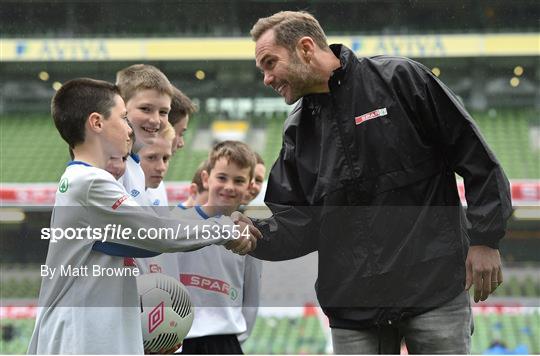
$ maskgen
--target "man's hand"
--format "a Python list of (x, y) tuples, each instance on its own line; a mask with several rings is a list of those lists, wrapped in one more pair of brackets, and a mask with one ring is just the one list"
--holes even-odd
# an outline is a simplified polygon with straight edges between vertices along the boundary
[(249, 231), (249, 236), (245, 236), (245, 234), (241, 234), (240, 238), (230, 241), (224, 245), (225, 247), (230, 250), (237, 254), (244, 255), (256, 249), (257, 239), (261, 239), (262, 235), (258, 229), (254, 226), (251, 220), (242, 214), (238, 212), (234, 212), (231, 216), (234, 222), (238, 227), (241, 232), (248, 231)]
[(502, 268), (499, 250), (488, 247), (478, 245), (480, 246), (470, 246), (469, 249), (466, 261), (466, 282), (465, 289), (469, 290), (472, 285), (474, 285), (474, 302), (484, 301), (488, 298), (489, 294), (493, 293), (498, 286), (503, 282)]

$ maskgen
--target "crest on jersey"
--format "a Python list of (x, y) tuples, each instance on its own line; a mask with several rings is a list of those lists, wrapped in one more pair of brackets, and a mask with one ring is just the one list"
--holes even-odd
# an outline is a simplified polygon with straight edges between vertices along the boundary
[(61, 193), (65, 193), (68, 189), (69, 185), (68, 180), (67, 178), (63, 178), (60, 182), (59, 187), (60, 188), (58, 188)]

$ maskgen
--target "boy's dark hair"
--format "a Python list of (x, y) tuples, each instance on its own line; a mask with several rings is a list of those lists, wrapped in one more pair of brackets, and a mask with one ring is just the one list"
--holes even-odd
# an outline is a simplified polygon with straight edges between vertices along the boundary
[(253, 179), (254, 169), (256, 162), (256, 158), (254, 153), (248, 145), (242, 142), (238, 141), (227, 140), (216, 144), (213, 148), (209, 155), (208, 162), (207, 171), (210, 175), (211, 170), (215, 167), (216, 162), (222, 157), (226, 158), (229, 163), (232, 162), (236, 164), (241, 168), (250, 168), (249, 176), (249, 180)]
[(88, 118), (94, 112), (101, 114), (106, 118), (110, 117), (111, 108), (115, 106), (115, 96), (121, 94), (117, 86), (109, 82), (87, 78), (77, 78), (64, 83), (51, 100), (51, 113), (56, 127), (61, 136), (68, 144), (71, 149), (85, 140), (85, 125)]
[(135, 64), (118, 71), (116, 77), (116, 84), (120, 89), (121, 95), (126, 103), (139, 91), (151, 89), (163, 94), (167, 95), (172, 98), (173, 94), (172, 85), (166, 76), (157, 68), (151, 65), (145, 64)]
[(197, 185), (197, 193), (201, 193), (206, 190), (203, 184), (201, 175), (202, 171), (208, 171), (208, 161), (207, 159), (202, 162), (199, 165), (193, 177), (191, 182)]
[(168, 116), (168, 120), (170, 124), (174, 126), (176, 124), (182, 119), (188, 115), (190, 115), (196, 111), (197, 109), (193, 102), (183, 92), (177, 88), (173, 86), (173, 94), (171, 102), (171, 109)]

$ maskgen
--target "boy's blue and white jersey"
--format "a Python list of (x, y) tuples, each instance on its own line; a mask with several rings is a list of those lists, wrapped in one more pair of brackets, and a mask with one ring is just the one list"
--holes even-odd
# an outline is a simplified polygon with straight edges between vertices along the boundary
[[(28, 353), (39, 354), (143, 354), (138, 294), (131, 264), (126, 265), (124, 257), (111, 256), (91, 249), (96, 240), (86, 237), (81, 239), (61, 239), (50, 241), (46, 262), (48, 268), (56, 271), (53, 278), (43, 277), (39, 298), (39, 309), (35, 327), (30, 343)], [(172, 252), (193, 250), (215, 243), (222, 243), (226, 240), (205, 240), (187, 239), (184, 233), (175, 239), (152, 239), (136, 237), (139, 230), (146, 231), (150, 228), (188, 226), (202, 228), (201, 221), (186, 215), (180, 210), (171, 217), (161, 217), (141, 207), (127, 194), (122, 185), (107, 172), (80, 162), (73, 162), (66, 170), (61, 179), (57, 192), (50, 227), (66, 231), (70, 228), (83, 230), (89, 227), (103, 231), (107, 225), (116, 224), (124, 229), (130, 228), (133, 232), (128, 239), (108, 239), (109, 242), (160, 252)], [(212, 219), (212, 223), (232, 232), (233, 223), (228, 217)], [(125, 276), (108, 277), (104, 271), (117, 271)], [(99, 272), (101, 277), (95, 275), (96, 265)]]
[[(213, 335), (233, 334), (240, 335), (250, 332), (255, 320), (259, 303), (260, 283), (262, 266), (261, 261), (249, 256), (240, 256), (229, 251), (222, 246), (211, 246), (187, 253), (163, 254), (155, 257), (136, 260), (146, 272), (157, 272), (166, 274), (177, 279), (185, 285), (189, 292), (191, 300), (196, 309), (193, 324), (186, 338), (190, 338)], [(203, 220), (207, 217), (199, 208), (184, 209), (194, 217)]]
[(149, 188), (146, 190), (146, 194), (150, 202), (150, 205), (155, 206), (168, 206), (168, 199), (166, 190), (163, 180), (156, 189)]
[(125, 172), (123, 176), (119, 178), (119, 182), (125, 187), (125, 189), (136, 202), (141, 206), (147, 206), (152, 205), (145, 191), (145, 176), (140, 164), (139, 156), (132, 153), (127, 157), (126, 162), (126, 168)]

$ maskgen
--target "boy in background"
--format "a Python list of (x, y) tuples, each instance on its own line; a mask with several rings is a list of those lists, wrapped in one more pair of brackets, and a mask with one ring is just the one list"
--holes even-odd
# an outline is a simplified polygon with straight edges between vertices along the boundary
[(154, 196), (151, 190), (155, 191), (158, 186), (162, 185), (164, 178), (168, 170), (170, 159), (172, 155), (172, 145), (175, 138), (175, 133), (173, 127), (167, 122), (165, 126), (160, 130), (157, 137), (152, 144), (146, 145), (139, 151), (140, 160), (140, 164), (145, 176), (145, 186), (148, 197), (152, 206), (160, 206), (167, 205), (160, 201), (159, 197)]
[[(247, 331), (247, 322), (242, 311), (242, 307), (257, 306), (260, 292), (260, 269), (252, 265), (256, 260), (249, 256), (234, 256), (219, 248), (214, 248), (186, 253), (176, 254), (180, 280), (188, 288), (192, 302), (196, 306), (194, 323), (184, 342), (182, 349), (182, 354), (243, 354), (238, 337)], [(201, 175), (203, 187), (208, 190), (208, 200), (203, 206), (195, 205), (193, 210), (204, 218), (211, 214), (227, 214), (238, 209), (250, 186), (256, 161), (254, 154), (246, 144), (238, 141), (225, 141), (214, 146), (209, 155), (207, 169), (202, 171)], [(218, 282), (209, 284), (218, 287), (206, 287), (209, 281)], [(257, 305), (247, 305), (248, 300)]]
[[(125, 156), (121, 157), (117, 156), (111, 157), (107, 163), (105, 170), (112, 174), (115, 179), (118, 180), (124, 175), (126, 168), (126, 161), (129, 155), (129, 153)], [(131, 152), (135, 138), (135, 136), (132, 129), (131, 130), (130, 139), (130, 143), (128, 148), (128, 152)], [(73, 161), (73, 154), (71, 158)], [(131, 124), (130, 127), (131, 129)]]
[[(188, 125), (191, 114), (196, 111), (196, 107), (188, 97), (177, 88), (172, 86), (173, 94), (171, 104), (171, 109), (168, 115), (168, 121), (172, 126), (174, 130), (174, 139), (172, 145), (172, 155), (174, 156), (175, 153), (184, 146), (184, 139), (183, 137)], [(159, 206), (168, 206), (168, 199), (164, 181), (162, 181), (156, 188), (147, 188), (146, 193), (153, 206), (157, 201)]]
[[(149, 228), (168, 227), (175, 229), (178, 225), (202, 228), (217, 226), (232, 233), (233, 223), (229, 218), (213, 218), (204, 222), (185, 216), (173, 219), (158, 217), (139, 206), (105, 168), (110, 157), (127, 155), (130, 142), (130, 128), (127, 122), (125, 105), (116, 86), (111, 83), (84, 78), (65, 82), (52, 99), (51, 111), (55, 124), (61, 136), (68, 144), (74, 155), (74, 161), (70, 162), (61, 178), (55, 200), (50, 231), (54, 230), (66, 233), (65, 237), (50, 241), (46, 262), (42, 267), (43, 278), (38, 303), (39, 309), (33, 334), (29, 345), (28, 354), (143, 354), (143, 349), (135, 272), (124, 264), (124, 258), (109, 255), (93, 250), (94, 242), (112, 225), (122, 226), (124, 232), (128, 232), (128, 239), (113, 239), (115, 244), (162, 252), (186, 251), (203, 247), (213, 243), (226, 243), (224, 239), (207, 240), (187, 239), (185, 234), (175, 239), (139, 239), (135, 232)], [(233, 249), (242, 252), (252, 244), (241, 239)], [(104, 270), (114, 270), (123, 277), (112, 277), (100, 274)], [(82, 238), (68, 238), (67, 230), (78, 231)], [(92, 228), (92, 234), (86, 236), (79, 231)]]
[(136, 64), (118, 71), (116, 81), (126, 105), (129, 120), (132, 125), (136, 140), (131, 153), (126, 162), (126, 172), (120, 180), (129, 194), (143, 207), (151, 204), (145, 192), (145, 177), (141, 167), (138, 153), (144, 145), (151, 145), (157, 137), (160, 129), (168, 120), (168, 114), (171, 108), (171, 101), (173, 94), (172, 85), (164, 74), (154, 66), (143, 64)]
[(208, 171), (208, 160), (204, 160), (204, 161), (200, 163), (196, 171), (193, 176), (191, 183), (189, 187), (189, 196), (187, 200), (178, 204), (178, 207), (185, 209), (190, 208), (196, 205), (203, 205), (207, 202), (208, 198), (208, 190), (203, 186), (202, 179), (201, 175), (204, 170)]
[(256, 152), (254, 152), (256, 159), (257, 164), (256, 164), (252, 181), (244, 200), (242, 204), (246, 205), (250, 204), (259, 194), (261, 192), (266, 172), (266, 169), (263, 158)]

